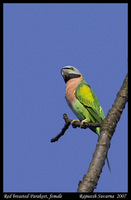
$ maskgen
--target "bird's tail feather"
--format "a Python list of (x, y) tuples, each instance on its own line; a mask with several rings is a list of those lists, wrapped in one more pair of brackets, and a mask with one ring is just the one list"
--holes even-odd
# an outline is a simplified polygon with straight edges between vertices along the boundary
[[(92, 130), (99, 135), (97, 136), (100, 136), (100, 128), (98, 127), (94, 129), (95, 128), (91, 128), (91, 130)], [(111, 172), (111, 168), (109, 162), (108, 157), (106, 157), (108, 167), (110, 172)]]
[(111, 173), (111, 168), (109, 162), (108, 157), (106, 158), (109, 170)]

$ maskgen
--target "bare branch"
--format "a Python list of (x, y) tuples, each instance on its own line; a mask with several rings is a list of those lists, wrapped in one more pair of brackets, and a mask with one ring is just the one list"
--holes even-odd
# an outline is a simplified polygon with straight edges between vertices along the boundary
[(63, 117), (65, 121), (65, 124), (63, 128), (62, 129), (62, 130), (58, 135), (51, 139), (51, 142), (54, 142), (58, 141), (59, 138), (64, 135), (65, 132), (69, 127), (71, 123), (71, 122), (70, 118), (69, 120), (66, 114), (63, 114)]
[(63, 128), (62, 129), (62, 130), (58, 135), (51, 139), (51, 142), (55, 142), (58, 141), (59, 138), (64, 135), (66, 131), (69, 127), (71, 124), (73, 128), (79, 127), (84, 129), (92, 127), (100, 127), (100, 123), (94, 123), (82, 122), (78, 120), (72, 120), (68, 118), (67, 114), (64, 113), (63, 116), (64, 121), (65, 119), (65, 124)]

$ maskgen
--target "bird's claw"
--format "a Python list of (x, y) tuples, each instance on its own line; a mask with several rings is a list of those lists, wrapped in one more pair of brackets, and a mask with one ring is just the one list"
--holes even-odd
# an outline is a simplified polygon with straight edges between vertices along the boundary
[(85, 126), (87, 123), (88, 122), (87, 119), (85, 119), (81, 121), (81, 125), (80, 126), (81, 128), (85, 128)]
[(75, 128), (79, 125), (76, 125), (81, 122), (77, 119), (75, 119), (71, 121), (71, 123), (74, 129)]

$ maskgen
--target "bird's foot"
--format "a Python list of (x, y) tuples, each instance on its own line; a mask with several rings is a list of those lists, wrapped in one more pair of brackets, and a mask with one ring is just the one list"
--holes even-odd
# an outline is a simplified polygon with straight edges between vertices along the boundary
[(77, 119), (75, 119), (71, 121), (71, 123), (73, 127), (74, 128), (78, 127), (78, 124), (80, 124), (80, 121)]
[(81, 125), (80, 126), (81, 128), (85, 128), (85, 126), (88, 122), (87, 119), (85, 119), (81, 121)]

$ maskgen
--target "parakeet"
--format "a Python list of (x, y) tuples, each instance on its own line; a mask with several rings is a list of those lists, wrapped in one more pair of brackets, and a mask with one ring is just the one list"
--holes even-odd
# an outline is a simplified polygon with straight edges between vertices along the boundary
[[(62, 68), (61, 73), (63, 77), (66, 84), (65, 97), (67, 102), (69, 106), (80, 121), (86, 120), (91, 123), (95, 123), (96, 122), (101, 123), (101, 122), (105, 117), (103, 110), (101, 106), (97, 97), (94, 92), (91, 88), (86, 82), (83, 76), (82, 75), (75, 67), (71, 66), (64, 66), (66, 67)], [(100, 136), (100, 127), (91, 127), (93, 128), (89, 128)], [(109, 162), (107, 157), (107, 163), (110, 171), (110, 167)]]

